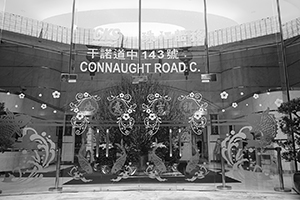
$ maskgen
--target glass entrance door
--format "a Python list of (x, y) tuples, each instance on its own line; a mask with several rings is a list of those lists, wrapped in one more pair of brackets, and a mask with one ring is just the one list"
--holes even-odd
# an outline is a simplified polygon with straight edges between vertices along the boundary
[[(166, 87), (150, 81), (142, 85), (133, 85), (125, 81), (119, 87), (109, 92), (109, 96), (103, 93), (101, 100), (89, 94), (77, 94), (77, 102), (70, 104), (74, 113), (72, 123), (75, 131), (77, 152), (75, 159), (75, 165), (71, 167), (68, 173), (73, 179), (64, 184), (69, 185), (86, 183), (90, 184), (129, 183), (147, 184), (154, 183), (166, 183), (178, 185), (180, 183), (215, 183), (217, 174), (221, 177), (214, 168), (210, 166), (208, 154), (206, 118), (208, 103), (203, 100), (201, 94), (192, 92), (186, 95), (180, 95)], [(91, 109), (91, 105), (97, 105), (97, 110), (91, 115), (84, 115), (85, 109)], [(93, 99), (97, 104), (84, 102)], [(130, 94), (121, 92), (119, 91), (130, 91)]]

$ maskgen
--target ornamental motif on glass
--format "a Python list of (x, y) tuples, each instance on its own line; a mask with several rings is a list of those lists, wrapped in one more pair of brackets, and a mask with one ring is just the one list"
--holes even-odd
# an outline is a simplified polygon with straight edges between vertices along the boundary
[(119, 124), (119, 129), (123, 135), (129, 135), (131, 131), (133, 128), (135, 122), (134, 118), (129, 115), (136, 111), (135, 110), (135, 109), (137, 105), (135, 104), (130, 105), (130, 103), (132, 99), (131, 95), (127, 94), (120, 93), (119, 95), (107, 97), (108, 101), (110, 101), (109, 108), (110, 113), (118, 117), (117, 120), (118, 126)]
[(168, 96), (163, 96), (157, 93), (155, 94), (149, 94), (147, 97), (148, 104), (142, 104), (143, 111), (147, 113), (149, 115), (144, 119), (144, 123), (146, 130), (146, 132), (152, 136), (152, 135), (156, 134), (159, 129), (161, 121), (161, 117), (167, 115), (170, 111), (170, 106), (169, 101), (172, 99)]
[(199, 93), (195, 93), (191, 92), (190, 94), (186, 96), (182, 95), (177, 99), (180, 101), (179, 106), (180, 111), (181, 111), (186, 118), (188, 118), (188, 122), (190, 125), (192, 129), (197, 135), (201, 135), (202, 131), (205, 127), (207, 122), (207, 120), (205, 116), (207, 113), (207, 108), (208, 104), (206, 103), (202, 103), (201, 105), (202, 95)]
[(75, 127), (75, 134), (80, 135), (86, 130), (88, 122), (89, 123), (90, 122), (89, 117), (95, 114), (99, 108), (97, 100), (98, 102), (101, 98), (96, 95), (93, 96), (86, 92), (84, 93), (78, 93), (75, 97), (77, 102), (75, 103), (71, 102), (70, 104), (71, 110), (77, 115), (74, 115), (71, 119), (71, 123), (73, 127), (74, 129)]

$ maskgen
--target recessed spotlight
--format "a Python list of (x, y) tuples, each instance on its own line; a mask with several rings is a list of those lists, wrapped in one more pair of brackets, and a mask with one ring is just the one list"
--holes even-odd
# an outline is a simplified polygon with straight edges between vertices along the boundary
[(53, 110), (53, 113), (57, 113), (57, 111), (55, 110)]
[(42, 94), (41, 93), (37, 96), (42, 97)]
[(7, 92), (7, 95), (10, 95), (10, 92)]
[(36, 107), (32, 107), (33, 111), (35, 108)]
[(18, 105), (15, 105), (15, 108), (18, 108)]
[(244, 95), (244, 92), (240, 92), (240, 95)]

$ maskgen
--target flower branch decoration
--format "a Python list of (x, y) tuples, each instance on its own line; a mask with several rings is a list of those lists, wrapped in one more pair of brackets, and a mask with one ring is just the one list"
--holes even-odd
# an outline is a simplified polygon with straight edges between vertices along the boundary
[(232, 105), (233, 108), (235, 108), (239, 105), (235, 102), (233, 102)]
[(119, 126), (119, 129), (123, 135), (129, 135), (134, 126), (135, 120), (134, 118), (130, 116), (135, 110), (137, 106), (136, 104), (132, 104), (130, 105), (132, 98), (130, 94), (126, 94), (120, 93), (120, 94), (116, 96), (111, 95), (111, 96), (106, 98), (110, 101), (109, 108), (110, 113), (117, 117), (117, 122)]
[(52, 92), (52, 94), (53, 98), (57, 99), (60, 98), (60, 94), (61, 94), (59, 91), (56, 91)]
[(227, 99), (229, 94), (225, 91), (224, 90), (221, 94), (220, 92), (221, 99)]
[(195, 134), (200, 135), (201, 135), (203, 130), (207, 124), (207, 120), (205, 116), (207, 113), (207, 108), (208, 104), (206, 102), (201, 104), (202, 96), (200, 93), (195, 93), (191, 92), (190, 94), (185, 96), (181, 95), (178, 99), (180, 102), (179, 106), (181, 111), (186, 118), (187, 116), (188, 122)]
[(258, 99), (259, 97), (259, 95), (255, 93), (253, 96), (254, 99)]
[(89, 117), (93, 115), (97, 112), (98, 108), (98, 102), (100, 99), (100, 97), (96, 95), (93, 96), (86, 92), (84, 93), (78, 93), (75, 97), (77, 102), (75, 103), (71, 102), (70, 105), (71, 109), (75, 114), (71, 119), (71, 123), (73, 127), (74, 129), (75, 127), (75, 134), (80, 135), (85, 131), (89, 122), (90, 122)]
[(42, 109), (46, 109), (47, 107), (47, 105), (46, 104), (42, 104), (41, 107)]
[(24, 93), (20, 93), (19, 96), (20, 99), (24, 99), (25, 98), (25, 94)]
[(152, 136), (152, 135), (156, 134), (159, 129), (161, 121), (161, 117), (167, 115), (170, 111), (170, 106), (169, 101), (172, 99), (168, 96), (163, 96), (158, 93), (154, 93), (156, 94), (149, 94), (147, 97), (148, 104), (143, 103), (142, 105), (143, 111), (147, 113), (149, 115), (144, 119), (144, 123), (146, 130), (147, 133)]

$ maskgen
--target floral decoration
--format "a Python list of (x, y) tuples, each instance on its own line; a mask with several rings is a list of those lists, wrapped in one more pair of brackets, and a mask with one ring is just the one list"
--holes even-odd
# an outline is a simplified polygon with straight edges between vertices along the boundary
[(58, 91), (54, 91), (52, 94), (53, 98), (58, 99), (56, 98), (60, 98), (60, 94), (62, 94)]
[(23, 99), (25, 96), (24, 92), (23, 94), (22, 92), (20, 95), (19, 93), (19, 98)]
[(109, 108), (110, 113), (117, 117), (117, 122), (119, 126), (119, 129), (123, 135), (129, 135), (131, 131), (133, 128), (135, 122), (134, 118), (129, 115), (136, 111), (135, 110), (135, 109), (137, 105), (135, 104), (130, 105), (130, 103), (132, 99), (131, 95), (129, 94), (120, 93), (120, 94), (116, 96), (111, 95), (111, 96), (106, 98), (110, 101)]
[(201, 105), (202, 95), (199, 93), (195, 93), (191, 92), (190, 94), (185, 96), (181, 95), (178, 99), (180, 102), (179, 106), (182, 113), (188, 118), (188, 122), (190, 125), (194, 133), (198, 134), (196, 135), (201, 135), (203, 130), (206, 126), (207, 120), (205, 116), (207, 113), (207, 108), (208, 104), (206, 102), (202, 104)]
[(154, 93), (156, 94), (149, 94), (147, 97), (148, 104), (143, 103), (142, 105), (143, 111), (147, 113), (148, 115), (144, 120), (144, 124), (146, 128), (146, 132), (152, 136), (152, 135), (156, 134), (159, 129), (161, 121), (161, 117), (166, 115), (170, 112), (170, 108), (169, 101), (172, 99), (168, 96), (163, 96), (158, 93)]
[(225, 91), (224, 90), (221, 94), (220, 92), (221, 99), (227, 99), (229, 94)]
[(73, 127), (74, 129), (75, 127), (75, 134), (80, 135), (85, 131), (90, 120), (89, 118), (97, 112), (98, 108), (98, 102), (100, 99), (100, 97), (96, 95), (93, 96), (86, 92), (84, 93), (78, 93), (75, 98), (77, 102), (75, 103), (71, 102), (70, 105), (71, 109), (75, 114), (71, 119), (71, 123)]

